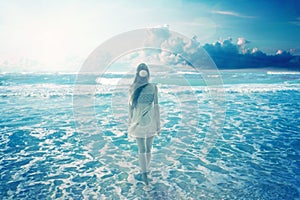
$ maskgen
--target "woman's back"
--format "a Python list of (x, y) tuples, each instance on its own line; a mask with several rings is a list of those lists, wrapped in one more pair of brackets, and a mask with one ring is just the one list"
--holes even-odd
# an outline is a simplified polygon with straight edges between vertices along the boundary
[(137, 108), (138, 106), (141, 107), (146, 106), (150, 104), (154, 101), (155, 90), (155, 86), (153, 84), (149, 83), (143, 88), (143, 89), (140, 94), (137, 101), (138, 102), (137, 104)]
[(155, 115), (155, 108), (154, 104), (156, 92), (156, 87), (154, 84), (148, 83), (142, 90), (139, 95), (136, 106), (133, 109), (132, 117), (131, 122), (131, 126), (129, 129), (132, 134), (139, 137), (144, 137), (148, 135), (153, 135), (156, 131), (157, 129)]

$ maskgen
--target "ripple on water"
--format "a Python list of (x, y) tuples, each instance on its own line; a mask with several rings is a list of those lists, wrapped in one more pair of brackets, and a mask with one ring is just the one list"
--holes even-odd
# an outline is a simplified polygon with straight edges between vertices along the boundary
[[(0, 196), (4, 199), (29, 199), (33, 197), (40, 199), (135, 199), (139, 197), (146, 197), (151, 199), (299, 199), (300, 162), (299, 125), (298, 120), (300, 115), (299, 106), (300, 95), (294, 87), (290, 90), (283, 90), (279, 87), (271, 88), (241, 86), (227, 88), (226, 117), (222, 133), (205, 155), (202, 151), (205, 145), (209, 123), (214, 115), (208, 92), (203, 88), (195, 88), (199, 111), (188, 112), (193, 106), (183, 101), (188, 107), (184, 109), (178, 105), (177, 95), (184, 94), (184, 91), (176, 91), (172, 94), (165, 94), (161, 104), (165, 108), (162, 113), (163, 129), (161, 135), (155, 138), (151, 171), (149, 176), (151, 187), (147, 188), (139, 177), (139, 166), (136, 143), (127, 141), (126, 130), (127, 110), (120, 104), (109, 105), (112, 89), (105, 95), (96, 94), (95, 106), (85, 105), (84, 108), (93, 108), (94, 113), (84, 112), (81, 125), (85, 129), (76, 129), (73, 115), (71, 98), (66, 94), (62, 99), (57, 96), (70, 92), (71, 87), (51, 87), (45, 96), (38, 94), (48, 89), (44, 85), (36, 89), (15, 87), (11, 89), (13, 94), (2, 97), (0, 103), (5, 102), (5, 106), (1, 107), (2, 115), (0, 122), (1, 131), (0, 138)], [(97, 124), (90, 118), (95, 115)], [(121, 90), (117, 95), (119, 97), (123, 95)], [(17, 113), (10, 111), (18, 109)]]

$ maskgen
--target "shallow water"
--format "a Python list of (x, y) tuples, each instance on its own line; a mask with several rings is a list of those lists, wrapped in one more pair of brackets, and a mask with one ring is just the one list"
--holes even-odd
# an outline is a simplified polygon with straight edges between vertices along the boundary
[[(126, 134), (127, 120), (127, 84), (120, 84), (116, 87), (109, 83), (119, 83), (119, 79), (132, 78), (114, 74), (107, 75), (101, 82), (113, 79), (103, 84), (98, 84), (97, 76), (89, 75), (84, 83), (80, 83), (82, 89), (74, 99), (74, 83), (77, 76), (70, 74), (0, 74), (0, 103), (1, 107), (0, 130), (0, 199), (173, 199), (300, 199), (300, 185), (300, 75), (296, 73), (248, 72), (224, 71), (221, 75), (224, 82), (222, 89), (226, 95), (222, 102), (212, 102), (211, 94), (204, 83), (192, 74), (185, 75), (193, 86), (159, 83), (159, 97), (163, 127), (161, 135), (154, 139), (150, 178), (150, 186), (146, 187), (139, 177), (139, 169), (137, 157), (137, 147), (134, 141), (129, 141)], [(222, 132), (211, 133), (211, 128), (215, 124), (222, 124)], [(87, 93), (84, 88), (96, 85), (94, 93)]]

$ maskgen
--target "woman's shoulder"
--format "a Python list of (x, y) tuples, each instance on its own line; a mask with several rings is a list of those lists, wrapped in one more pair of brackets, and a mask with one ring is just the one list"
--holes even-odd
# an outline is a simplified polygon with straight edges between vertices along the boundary
[(147, 91), (148, 90), (154, 91), (157, 90), (157, 85), (153, 83), (148, 83), (147, 87)]
[(157, 88), (157, 84), (155, 83), (148, 83), (148, 86), (153, 88)]
[(141, 90), (142, 94), (156, 93), (155, 92), (156, 89), (154, 88), (157, 86), (153, 85), (155, 84), (149, 83), (143, 88), (142, 92)]

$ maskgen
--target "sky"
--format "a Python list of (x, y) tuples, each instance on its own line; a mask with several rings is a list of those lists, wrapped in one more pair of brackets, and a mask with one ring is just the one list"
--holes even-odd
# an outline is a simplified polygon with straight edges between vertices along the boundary
[(236, 43), (241, 39), (246, 40), (249, 47), (258, 49), (268, 54), (274, 54), (279, 50), (288, 51), (296, 55), (300, 55), (300, 0), (279, 1), (275, 0), (248, 0), (230, 1), (204, 0), (200, 1), (192, 0), (132, 1), (114, 1), (92, 0), (81, 1), (71, 0), (52, 1), (44, 0), (37, 1), (33, 0), (12, 0), (8, 1), (0, 0), (0, 71), (26, 71), (30, 70), (45, 71), (76, 71), (92, 51), (109, 38), (127, 31), (143, 28), (167, 25), (172, 30), (192, 38), (195, 34), (200, 44), (213, 43), (219, 40), (226, 40), (230, 38)]

